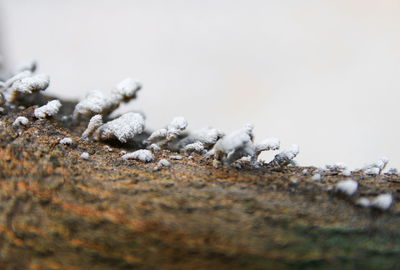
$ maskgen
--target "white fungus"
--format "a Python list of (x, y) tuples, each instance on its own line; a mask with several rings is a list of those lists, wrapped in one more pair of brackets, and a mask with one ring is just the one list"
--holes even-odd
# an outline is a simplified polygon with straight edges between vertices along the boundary
[(166, 146), (181, 135), (182, 133), (186, 128), (188, 124), (184, 117), (178, 116), (180, 117), (175, 117), (167, 127), (168, 128), (163, 128), (155, 131), (151, 134), (147, 140), (151, 143), (156, 144), (161, 148), (165, 147)]
[(113, 152), (113, 150), (110, 146), (106, 145), (104, 145), (103, 148), (106, 152)]
[(341, 162), (338, 162), (330, 165), (326, 165), (326, 169), (329, 171), (334, 172), (341, 172), (347, 169), (347, 166), (345, 164)]
[(72, 116), (76, 119), (80, 118), (81, 116), (85, 116), (90, 117), (96, 114), (109, 114), (117, 108), (118, 108), (121, 102), (126, 102), (136, 97), (136, 92), (142, 88), (140, 83), (128, 78), (119, 83), (112, 91), (110, 95), (105, 95), (101, 92), (97, 90), (90, 93), (82, 100), (76, 105)]
[(315, 174), (311, 177), (312, 182), (313, 181), (321, 181), (322, 177), (321, 178), (321, 174), (317, 173)]
[(382, 157), (376, 161), (366, 165), (362, 168), (362, 171), (366, 174), (374, 175), (379, 174), (381, 173), (388, 163), (389, 161), (390, 160), (386, 157)]
[(16, 127), (18, 127), (22, 125), (22, 126), (26, 126), (29, 122), (29, 121), (26, 117), (22, 116), (20, 116), (16, 118), (12, 125)]
[(86, 139), (93, 134), (98, 127), (99, 127), (103, 124), (102, 115), (98, 114), (91, 118), (85, 131), (83, 132), (81, 137), (84, 139)]
[(388, 169), (388, 171), (384, 174), (389, 175), (398, 175), (399, 174), (397, 169), (395, 168), (392, 168)]
[(347, 170), (342, 171), (342, 175), (348, 177), (352, 175), (350, 174), (352, 174), (350, 170), (346, 169)]
[(349, 180), (343, 180), (336, 184), (335, 186), (335, 190), (340, 193), (342, 193), (349, 196), (353, 195), (356, 191), (358, 187), (358, 183), (355, 181), (351, 179), (347, 179)]
[(296, 156), (297, 156), (299, 152), (299, 148), (298, 145), (293, 144), (290, 148), (281, 152), (274, 157), (270, 164), (274, 166), (285, 166), (291, 163)]
[(78, 119), (81, 115), (90, 117), (96, 114), (109, 114), (119, 106), (120, 101), (117, 96), (116, 98), (104, 95), (102, 92), (96, 90), (90, 93), (82, 100), (76, 105), (73, 114), (73, 118)]
[(81, 158), (85, 160), (89, 160), (89, 154), (90, 153), (84, 152), (80, 155)]
[(67, 137), (62, 139), (58, 142), (61, 144), (66, 145), (72, 145), (73, 141), (71, 138)]
[(131, 78), (126, 78), (128, 79), (125, 79), (119, 83), (117, 85), (113, 90), (113, 93), (116, 94), (120, 95), (120, 100), (127, 101), (131, 99), (136, 98), (136, 94), (142, 87), (141, 83)]
[(127, 153), (122, 156), (122, 158), (127, 160), (132, 159), (138, 160), (144, 162), (150, 162), (154, 160), (154, 156), (151, 151), (145, 149), (141, 149), (130, 153)]
[(95, 132), (95, 137), (100, 140), (105, 140), (117, 138), (120, 142), (125, 143), (132, 140), (137, 135), (141, 134), (144, 130), (145, 126), (145, 122), (143, 116), (138, 113), (128, 112), (117, 118), (104, 124), (98, 128)]
[(256, 144), (255, 147), (256, 155), (258, 156), (261, 152), (266, 151), (275, 150), (279, 150), (280, 146), (280, 140), (276, 138), (268, 138)]
[(213, 148), (214, 152), (214, 166), (218, 166), (221, 161), (224, 165), (229, 165), (233, 162), (243, 157), (249, 156), (252, 157), (255, 155), (255, 151), (253, 143), (253, 125), (247, 124), (240, 129), (233, 132), (225, 136), (216, 143)]
[(169, 157), (171, 158), (169, 159), (177, 160), (181, 160), (183, 157), (180, 155), (173, 155)]
[(391, 194), (382, 194), (380, 195), (379, 195), (371, 201), (371, 206), (378, 209), (382, 210), (386, 210), (389, 209), (393, 202), (393, 199)]
[(223, 132), (217, 129), (213, 128), (205, 128), (193, 132), (191, 133), (186, 137), (181, 140), (177, 143), (177, 148), (179, 149), (183, 149), (188, 145), (196, 143), (200, 143), (203, 145), (203, 149), (210, 149), (218, 140), (224, 136)]
[(367, 208), (368, 207), (372, 204), (371, 203), (369, 199), (364, 197), (361, 198), (360, 198), (356, 201), (356, 205)]
[(202, 153), (203, 152), (205, 148), (203, 144), (204, 143), (198, 142), (194, 142), (196, 143), (187, 144), (182, 150), (187, 153), (195, 152), (200, 153)]
[(166, 159), (161, 159), (160, 161), (159, 159), (158, 166), (161, 167), (171, 167), (171, 163)]
[(49, 85), (50, 81), (49, 76), (44, 74), (40, 74), (32, 76), (29, 76), (32, 74), (28, 71), (25, 71), (18, 74), (6, 82), (6, 86), (9, 85), (8, 89), (6, 90), (7, 94), (6, 93), (6, 98), (9, 103), (13, 103), (20, 95), (27, 95), (36, 92), (46, 90)]
[(59, 100), (54, 100), (50, 101), (45, 105), (38, 108), (34, 110), (34, 114), (36, 118), (43, 119), (47, 117), (48, 116), (52, 116), (58, 113), (59, 110), (62, 105), (61, 104)]

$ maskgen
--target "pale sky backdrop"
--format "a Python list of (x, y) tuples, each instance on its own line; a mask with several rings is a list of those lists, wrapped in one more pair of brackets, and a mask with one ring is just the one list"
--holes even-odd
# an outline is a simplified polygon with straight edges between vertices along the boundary
[(280, 138), (284, 147), (296, 142), (300, 147), (300, 153), (297, 160), (303, 165), (322, 165), (340, 161), (356, 168), (385, 155), (391, 159), (389, 166), (400, 168), (399, 114), (400, 84), (400, 1), (379, 0), (341, 0), (321, 1), (279, 0), (273, 1), (195, 0), (110, 0), (106, 1), (94, 0), (0, 0), (0, 45), (10, 67), (36, 58), (40, 65), (39, 71), (50, 74), (52, 81), (48, 92), (67, 98), (80, 98), (93, 89), (109, 91), (112, 86), (126, 77), (140, 78), (144, 86), (137, 99), (121, 111), (132, 109), (145, 111), (149, 128), (158, 128), (166, 124), (175, 116), (182, 115), (186, 117), (192, 130), (210, 125), (229, 132), (248, 122), (255, 124), (256, 141), (272, 136)]

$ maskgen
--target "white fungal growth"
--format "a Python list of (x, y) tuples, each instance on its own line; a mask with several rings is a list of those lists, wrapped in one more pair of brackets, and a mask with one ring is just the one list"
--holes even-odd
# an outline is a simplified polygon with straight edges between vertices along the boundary
[(371, 205), (371, 201), (367, 198), (363, 197), (361, 198), (356, 201), (356, 205), (367, 208), (368, 207)]
[(32, 93), (45, 90), (49, 86), (50, 80), (49, 76), (45, 74), (41, 74), (30, 76), (31, 72), (29, 71), (25, 71), (18, 74), (6, 82), (6, 86), (8, 86), (6, 93), (6, 98), (9, 103), (13, 103), (18, 97), (18, 96), (23, 95), (32, 94)]
[(81, 158), (85, 160), (89, 160), (89, 155), (90, 157), (89, 153), (85, 152), (83, 152), (80, 156)]
[(179, 116), (181, 117), (175, 117), (167, 127), (168, 128), (163, 128), (155, 131), (151, 134), (147, 140), (151, 143), (155, 143), (156, 144), (161, 148), (167, 145), (180, 136), (182, 132), (187, 128), (188, 122), (184, 119), (186, 118)]
[(340, 162), (337, 162), (337, 163), (329, 165), (326, 165), (326, 169), (332, 172), (342, 172), (347, 169), (347, 167), (344, 163)]
[(296, 156), (297, 156), (299, 152), (299, 148), (298, 145), (293, 144), (290, 148), (281, 152), (274, 157), (270, 164), (274, 166), (285, 166), (291, 163)]
[(378, 167), (375, 167), (371, 168), (364, 170), (364, 173), (367, 175), (379, 175), (381, 171)]
[(110, 95), (105, 95), (99, 91), (94, 91), (89, 94), (82, 100), (77, 104), (72, 115), (76, 120), (82, 116), (90, 117), (96, 114), (109, 114), (117, 108), (118, 108), (121, 102), (127, 102), (132, 99), (136, 98), (136, 94), (142, 87), (140, 83), (132, 79), (128, 78), (119, 83), (112, 91)]
[(81, 137), (84, 139), (86, 139), (94, 133), (96, 129), (100, 127), (103, 124), (102, 115), (98, 114), (91, 118), (85, 131), (83, 132)]
[(393, 202), (393, 199), (391, 194), (383, 194), (379, 195), (375, 198), (372, 200), (371, 205), (373, 207), (381, 210), (385, 210), (389, 209)]
[(25, 126), (29, 123), (29, 121), (26, 117), (20, 116), (16, 118), (12, 125), (16, 127), (18, 127), (22, 125)]
[(171, 163), (166, 159), (161, 159), (160, 161), (159, 159), (158, 166), (161, 167), (171, 167)]
[(201, 153), (203, 152), (205, 148), (203, 144), (204, 143), (199, 142), (195, 142), (187, 145), (182, 149), (183, 151), (188, 153), (192, 152), (196, 152)]
[(109, 114), (118, 107), (120, 102), (119, 95), (107, 96), (101, 92), (96, 90), (90, 93), (82, 100), (76, 105), (73, 114), (73, 118), (78, 119), (81, 115), (88, 116), (92, 116), (96, 114)]
[(62, 139), (58, 142), (61, 144), (66, 145), (70, 145), (74, 142), (73, 141), (71, 138), (67, 137)]
[(143, 149), (139, 150), (129, 153), (123, 155), (122, 158), (127, 160), (132, 159), (138, 160), (144, 162), (150, 162), (154, 160), (154, 156), (151, 151)]
[(100, 140), (117, 139), (121, 142), (125, 143), (132, 140), (137, 135), (141, 134), (144, 130), (145, 126), (145, 122), (143, 116), (138, 113), (128, 112), (119, 117), (118, 118), (104, 124), (97, 129), (95, 133), (95, 137)]
[(317, 173), (313, 175), (311, 179), (313, 181), (321, 181), (322, 178), (320, 174)]
[(191, 133), (189, 135), (178, 142), (177, 147), (179, 149), (185, 148), (188, 145), (195, 143), (200, 143), (203, 145), (204, 149), (208, 149), (212, 147), (217, 141), (225, 135), (223, 132), (217, 129), (213, 128), (203, 128), (205, 129), (198, 130)]
[(241, 158), (248, 156), (253, 157), (255, 154), (255, 149), (253, 143), (253, 125), (247, 124), (244, 127), (229, 134), (225, 136), (221, 139), (215, 144), (213, 149), (214, 153), (214, 166), (218, 166), (220, 162), (228, 165)]
[(53, 100), (51, 101), (50, 101), (45, 105), (38, 108), (34, 110), (34, 114), (36, 118), (43, 119), (49, 116), (53, 116), (53, 115), (57, 114), (61, 106), (62, 106), (59, 100)]
[(268, 138), (256, 144), (255, 147), (256, 155), (258, 156), (261, 152), (266, 151), (275, 150), (279, 150), (280, 146), (280, 140), (276, 138)]
[(117, 85), (113, 90), (114, 93), (120, 95), (120, 100), (127, 101), (131, 99), (136, 97), (136, 94), (142, 87), (141, 83), (130, 78), (128, 78), (117, 84)]
[(388, 175), (398, 175), (399, 174), (397, 169), (395, 168), (391, 168), (385, 173)]
[(346, 169), (342, 171), (342, 175), (345, 176), (349, 177), (350, 175), (351, 177), (351, 173), (352, 174), (350, 170)]
[(351, 179), (347, 179), (349, 180), (345, 180), (341, 181), (335, 185), (335, 190), (340, 193), (342, 193), (349, 196), (353, 195), (357, 190), (358, 186), (358, 183), (355, 181)]
[(389, 160), (387, 157), (381, 157), (381, 158), (374, 162), (366, 165), (362, 168), (362, 171), (366, 174), (372, 174), (370, 175), (380, 174), (386, 166), (388, 164)]

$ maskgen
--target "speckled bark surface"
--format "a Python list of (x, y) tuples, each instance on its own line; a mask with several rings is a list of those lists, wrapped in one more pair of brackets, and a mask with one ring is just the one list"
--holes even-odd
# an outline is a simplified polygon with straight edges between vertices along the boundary
[[(358, 193), (350, 198), (339, 196), (328, 189), (344, 176), (332, 175), (323, 178), (323, 182), (311, 182), (311, 175), (302, 175), (303, 168), (288, 167), (284, 169), (264, 167), (256, 170), (246, 166), (240, 170), (232, 167), (213, 168), (211, 160), (196, 155), (173, 161), (168, 157), (177, 153), (162, 152), (156, 155), (157, 160), (164, 158), (170, 160), (172, 167), (153, 172), (156, 164), (122, 160), (119, 153), (123, 149), (118, 145), (112, 145), (113, 151), (108, 153), (103, 143), (83, 141), (79, 137), (85, 126), (54, 120), (33, 120), (33, 107), (22, 110), (7, 110), (0, 118), (0, 269), (355, 269), (400, 269), (400, 205), (399, 200), (400, 178), (391, 176), (366, 177), (358, 174), (352, 177), (360, 183)], [(355, 206), (355, 200), (361, 196), (374, 196), (384, 192), (392, 192), (396, 201), (388, 212), (380, 212)], [(13, 128), (11, 124), (17, 116), (26, 116), (31, 121), (27, 127)], [(57, 142), (64, 137), (71, 137), (75, 143), (71, 146), (61, 145)], [(80, 158), (82, 152), (90, 153), (90, 159), (86, 161)]]

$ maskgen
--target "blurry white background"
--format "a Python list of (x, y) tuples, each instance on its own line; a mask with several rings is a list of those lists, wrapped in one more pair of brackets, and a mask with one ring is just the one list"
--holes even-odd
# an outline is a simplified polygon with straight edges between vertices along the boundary
[(146, 112), (148, 127), (158, 128), (168, 123), (176, 115), (186, 116), (192, 130), (210, 125), (229, 132), (248, 122), (255, 124), (256, 141), (273, 136), (281, 139), (283, 147), (293, 143), (299, 144), (301, 152), (297, 159), (303, 165), (321, 165), (341, 161), (354, 168), (385, 155), (391, 159), (390, 166), (400, 168), (399, 116), (400, 76), (400, 0), (357, 0), (305, 1), (291, 0), (269, 1), (244, 0), (240, 1), (224, 0), (199, 1), (189, 0), (145, 0), (141, 1), (119, 0), (56, 1), (52, 0), (0, 0), (0, 46), (10, 67), (35, 59), (39, 61), (39, 72), (49, 73), (52, 80), (48, 91), (66, 98), (80, 98), (93, 89), (109, 91), (112, 86), (127, 76), (139, 78), (145, 84), (137, 99), (121, 110), (140, 110)]

